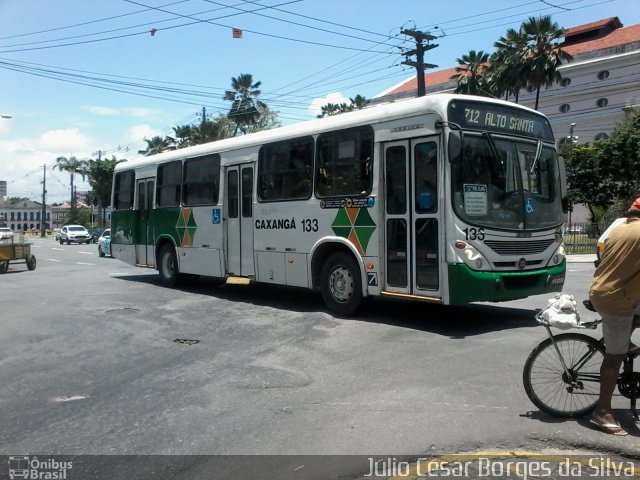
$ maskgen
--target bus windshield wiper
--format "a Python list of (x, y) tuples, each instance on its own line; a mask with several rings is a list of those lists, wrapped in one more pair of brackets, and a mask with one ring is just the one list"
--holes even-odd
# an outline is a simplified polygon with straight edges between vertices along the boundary
[(542, 149), (542, 141), (538, 140), (537, 144), (536, 153), (535, 157), (530, 169), (529, 174), (530, 175), (534, 174), (535, 168), (541, 155)]
[(502, 171), (502, 166), (500, 157), (496, 146), (492, 136), (490, 133), (486, 131), (482, 133), (483, 136), (487, 141), (489, 145), (491, 153), (493, 156), (495, 160), (498, 167), (499, 171)]

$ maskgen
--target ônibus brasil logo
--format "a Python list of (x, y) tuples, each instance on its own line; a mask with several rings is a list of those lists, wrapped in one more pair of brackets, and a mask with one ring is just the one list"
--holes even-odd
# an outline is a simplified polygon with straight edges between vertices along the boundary
[(9, 456), (8, 465), (9, 463), (9, 476), (11, 480), (16, 479), (49, 480), (63, 480), (67, 479), (67, 471), (72, 468), (72, 462), (58, 461), (52, 458), (40, 459), (35, 456)]

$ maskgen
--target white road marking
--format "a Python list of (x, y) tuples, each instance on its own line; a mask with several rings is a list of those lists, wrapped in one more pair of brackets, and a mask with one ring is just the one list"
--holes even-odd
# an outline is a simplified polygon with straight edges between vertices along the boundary
[(52, 250), (60, 251), (64, 251), (66, 249), (53, 247), (52, 246)]
[(75, 262), (76, 264), (83, 265), (94, 266), (97, 264), (92, 263), (82, 262)]
[(49, 258), (46, 260), (50, 261), (55, 262), (59, 262), (62, 260)]
[(94, 255), (94, 252), (79, 251), (78, 253), (88, 255)]

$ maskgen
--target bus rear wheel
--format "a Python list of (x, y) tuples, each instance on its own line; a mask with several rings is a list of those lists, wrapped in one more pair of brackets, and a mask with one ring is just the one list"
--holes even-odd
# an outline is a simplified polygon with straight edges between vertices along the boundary
[(323, 265), (321, 273), (321, 291), (323, 299), (328, 308), (341, 315), (352, 315), (359, 307), (362, 300), (362, 292), (360, 270), (357, 263), (353, 257), (343, 252), (337, 252), (330, 255)]
[(166, 244), (162, 246), (158, 255), (158, 262), (157, 262), (160, 279), (162, 284), (168, 287), (173, 287), (178, 283), (179, 271), (176, 253), (172, 245)]

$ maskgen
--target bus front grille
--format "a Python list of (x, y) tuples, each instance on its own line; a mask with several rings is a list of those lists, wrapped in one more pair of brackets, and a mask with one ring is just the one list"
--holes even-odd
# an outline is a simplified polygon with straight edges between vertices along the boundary
[(550, 245), (554, 243), (554, 239), (544, 239), (542, 240), (507, 241), (486, 240), (484, 243), (495, 252), (500, 255), (511, 256), (516, 255), (538, 254), (545, 251)]

